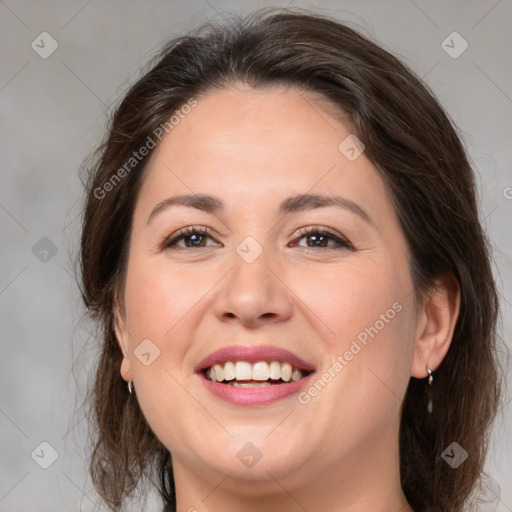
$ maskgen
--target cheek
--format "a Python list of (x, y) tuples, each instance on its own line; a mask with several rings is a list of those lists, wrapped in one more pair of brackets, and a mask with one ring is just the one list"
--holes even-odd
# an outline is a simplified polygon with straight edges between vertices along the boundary
[[(130, 260), (126, 281), (125, 296), (128, 323), (127, 324), (133, 356), (131, 359), (136, 390), (137, 399), (144, 415), (154, 433), (165, 446), (174, 446), (178, 452), (183, 440), (191, 436), (190, 424), (182, 421), (181, 416), (186, 408), (195, 405), (186, 390), (187, 375), (183, 371), (183, 364), (197, 325), (192, 319), (200, 309), (198, 302), (213, 284), (200, 280), (191, 279), (191, 273), (169, 268), (166, 264), (138, 260), (136, 256)], [(151, 363), (147, 366), (136, 354), (142, 352), (137, 347), (142, 347), (142, 343), (146, 343), (145, 351), (150, 352)]]
[(164, 261), (138, 261), (134, 258), (128, 270), (126, 289), (126, 304), (129, 327), (132, 338), (149, 337), (164, 347), (179, 347), (181, 340), (185, 341), (182, 331), (188, 327), (187, 317), (197, 306), (199, 301), (216, 282), (211, 273), (196, 272), (189, 269), (172, 268)]
[[(374, 404), (374, 410), (400, 404), (396, 397), (401, 397), (405, 391), (409, 378), (414, 345), (414, 305), (412, 293), (412, 284), (406, 263), (398, 264), (395, 259), (378, 259), (345, 265), (337, 272), (327, 268), (324, 275), (320, 274), (296, 279), (301, 285), (298, 294), (312, 311), (316, 313), (317, 332), (326, 333), (321, 340), (329, 355), (324, 371), (337, 376), (331, 381), (330, 376), (326, 375), (328, 394), (333, 393), (332, 398), (325, 401), (326, 406), (338, 404), (341, 396), (350, 404), (363, 403)], [(337, 410), (328, 415), (332, 418), (338, 414)], [(335, 360), (340, 364), (333, 367)]]
[(376, 326), (379, 332), (401, 330), (402, 326), (397, 317), (405, 317), (401, 311), (412, 299), (410, 293), (412, 286), (406, 262), (402, 265), (394, 264), (391, 258), (369, 257), (365, 259), (354, 260), (335, 267), (329, 265), (289, 277), (294, 284), (294, 290), (305, 306), (314, 314), (316, 326), (319, 332), (325, 333), (324, 340), (330, 347), (332, 356), (337, 351), (345, 349), (347, 341), (359, 338), (363, 343), (368, 329)]

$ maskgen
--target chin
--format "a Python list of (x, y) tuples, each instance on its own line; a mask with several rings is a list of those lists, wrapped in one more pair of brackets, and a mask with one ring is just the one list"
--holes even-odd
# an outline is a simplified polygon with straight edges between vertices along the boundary
[[(203, 464), (220, 473), (227, 474), (236, 479), (251, 481), (259, 480), (263, 482), (271, 481), (275, 478), (282, 478), (295, 473), (304, 465), (309, 457), (304, 449), (304, 443), (290, 439), (286, 442), (277, 438), (270, 440), (265, 438), (270, 430), (265, 429), (264, 433), (259, 429), (245, 429), (245, 436), (234, 435), (234, 438), (215, 443), (208, 443), (208, 455)], [(211, 452), (211, 445), (217, 446), (217, 451)], [(200, 454), (204, 458), (204, 451)], [(303, 441), (304, 436), (300, 436)]]

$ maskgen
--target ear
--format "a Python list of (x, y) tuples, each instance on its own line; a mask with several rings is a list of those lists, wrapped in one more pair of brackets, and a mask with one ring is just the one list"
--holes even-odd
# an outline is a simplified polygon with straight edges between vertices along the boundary
[(438, 368), (449, 349), (459, 312), (460, 304), (460, 287), (455, 277), (451, 274), (443, 274), (434, 279), (434, 286), (420, 308), (417, 321), (416, 340), (411, 375), (417, 378), (423, 378), (428, 377), (427, 366), (433, 371)]
[(125, 381), (133, 380), (131, 360), (130, 356), (131, 352), (130, 343), (130, 338), (128, 330), (126, 326), (126, 315), (124, 311), (124, 307), (120, 305), (117, 294), (116, 295), (114, 305), (114, 329), (119, 346), (123, 354), (123, 359), (121, 363), (120, 371), (121, 375)]

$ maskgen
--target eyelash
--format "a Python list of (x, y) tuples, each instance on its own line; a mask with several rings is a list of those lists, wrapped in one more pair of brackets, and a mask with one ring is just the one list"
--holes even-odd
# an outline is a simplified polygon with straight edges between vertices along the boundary
[[(308, 235), (319, 235), (323, 237), (327, 237), (336, 242), (340, 246), (336, 247), (322, 247), (318, 248), (301, 246), (304, 250), (315, 252), (319, 249), (333, 249), (338, 250), (343, 249), (353, 251), (355, 250), (354, 246), (345, 238), (328, 229), (312, 226), (314, 227), (303, 228), (298, 231), (295, 239), (299, 238), (299, 240)], [(193, 249), (193, 247), (179, 247), (174, 245), (179, 241), (195, 234), (202, 236), (208, 236), (213, 239), (211, 230), (209, 228), (201, 226), (190, 226), (181, 230), (180, 230), (169, 237), (165, 237), (161, 244), (161, 248), (165, 250), (182, 250)], [(197, 246), (202, 248), (202, 246)]]
[[(354, 246), (344, 237), (340, 235), (335, 232), (325, 228), (312, 226), (307, 228), (301, 228), (297, 233), (295, 239), (299, 238), (300, 239), (306, 236), (315, 234), (323, 237), (327, 237), (336, 242), (340, 247), (320, 247), (320, 249), (333, 249), (337, 250), (342, 249), (347, 249), (351, 251), (355, 250)], [(318, 248), (310, 247), (301, 247), (307, 250), (316, 251)]]

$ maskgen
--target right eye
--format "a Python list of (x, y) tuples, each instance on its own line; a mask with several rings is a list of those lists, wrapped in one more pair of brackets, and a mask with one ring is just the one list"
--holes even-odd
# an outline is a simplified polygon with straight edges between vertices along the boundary
[[(176, 249), (174, 248), (183, 249), (210, 247), (204, 244), (208, 238), (213, 239), (209, 228), (201, 226), (190, 226), (179, 231), (164, 239), (161, 245), (161, 249)], [(184, 241), (184, 245), (178, 243)]]

